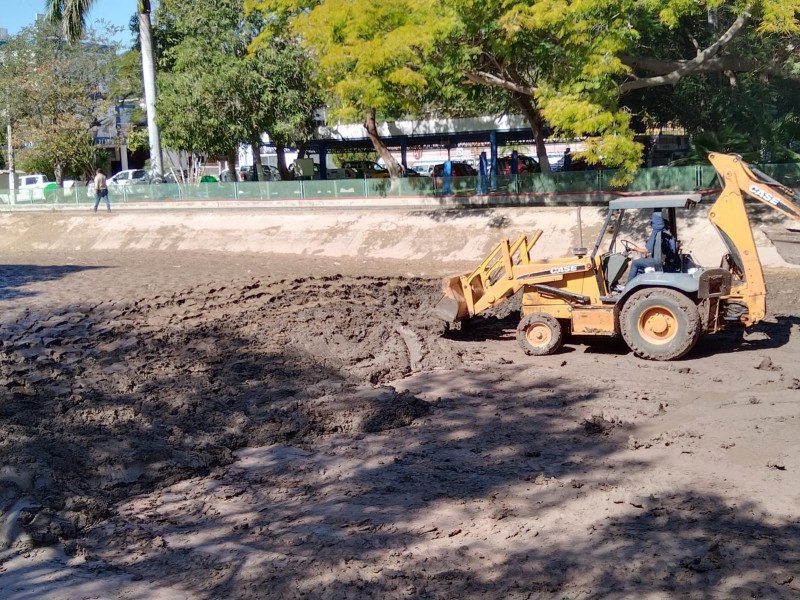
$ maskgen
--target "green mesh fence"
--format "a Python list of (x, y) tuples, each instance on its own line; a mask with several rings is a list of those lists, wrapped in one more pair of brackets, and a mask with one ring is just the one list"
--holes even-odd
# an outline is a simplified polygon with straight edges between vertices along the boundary
[[(412, 177), (397, 179), (356, 179), (210, 183), (190, 184), (125, 185), (108, 188), (111, 204), (176, 200), (259, 201), (305, 199), (320, 199), (463, 196), (475, 194), (480, 182), (480, 177), (454, 177), (449, 178), (437, 177)], [(543, 174), (501, 175), (486, 178), (487, 191), (491, 194), (577, 194), (599, 192), (691, 191), (719, 187), (717, 175), (712, 165), (661, 167), (638, 170), (630, 184), (621, 188), (611, 184), (616, 170), (592, 170)], [(85, 185), (66, 189), (24, 189), (16, 191), (16, 205), (93, 205), (95, 198), (93, 189)], [(760, 170), (791, 187), (800, 187), (800, 163), (760, 165)], [(9, 190), (0, 190), (0, 203), (10, 203)]]

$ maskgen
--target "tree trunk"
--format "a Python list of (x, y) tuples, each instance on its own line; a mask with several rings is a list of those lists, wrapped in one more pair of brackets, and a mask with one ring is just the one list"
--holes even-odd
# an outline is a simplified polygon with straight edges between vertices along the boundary
[(253, 166), (254, 180), (259, 181), (265, 181), (264, 170), (262, 165), (260, 152), (261, 142), (259, 136), (256, 136), (251, 139), (251, 145), (253, 156), (254, 164)]
[(53, 166), (56, 186), (59, 187), (63, 187), (63, 165), (59, 162), (55, 162)]
[(402, 167), (395, 159), (381, 139), (377, 131), (375, 119), (375, 112), (373, 108), (368, 108), (365, 113), (365, 117), (364, 126), (371, 141), (375, 149), (383, 160), (392, 179), (400, 178), (403, 174)]
[(547, 173), (551, 172), (545, 144), (544, 131), (544, 120), (539, 110), (535, 105), (533, 98), (535, 86), (529, 85), (521, 75), (514, 68), (509, 68), (509, 77), (501, 76), (482, 71), (470, 72), (465, 73), (468, 80), (473, 83), (498, 87), (509, 91), (513, 102), (522, 112), (530, 124), (534, 139), (538, 161), (542, 172)]
[(292, 178), (292, 176), (286, 164), (286, 158), (285, 145), (281, 143), (276, 143), (276, 147), (277, 167), (280, 174), (282, 180), (288, 180)]
[(138, 23), (139, 27), (143, 78), (150, 150), (151, 166), (159, 176), (163, 175), (163, 164), (159, 130), (156, 120), (156, 94), (155, 61), (150, 13), (150, 0), (139, 0), (139, 6)]
[(534, 136), (535, 143), (538, 161), (542, 172), (547, 173), (551, 172), (547, 150), (544, 141), (544, 121), (539, 111), (535, 106), (530, 96), (519, 94), (513, 94), (514, 101), (529, 122)]
[(229, 181), (234, 182), (238, 181), (238, 173), (236, 167), (236, 148), (232, 148), (229, 152), (227, 156), (228, 167), (229, 175)]
[[(298, 149), (297, 158), (298, 160), (306, 157), (308, 146), (308, 141), (304, 140), (299, 144)], [(296, 174), (294, 169), (288, 169), (289, 179), (296, 179)]]

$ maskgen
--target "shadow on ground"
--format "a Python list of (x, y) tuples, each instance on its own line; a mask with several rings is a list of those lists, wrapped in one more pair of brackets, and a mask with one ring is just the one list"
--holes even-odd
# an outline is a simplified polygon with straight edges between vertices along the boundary
[(36, 292), (20, 289), (31, 284), (58, 280), (70, 274), (88, 270), (101, 269), (107, 267), (89, 266), (63, 265), (47, 266), (28, 264), (15, 264), (11, 265), (0, 265), (0, 300), (10, 300), (23, 297), (34, 296)]

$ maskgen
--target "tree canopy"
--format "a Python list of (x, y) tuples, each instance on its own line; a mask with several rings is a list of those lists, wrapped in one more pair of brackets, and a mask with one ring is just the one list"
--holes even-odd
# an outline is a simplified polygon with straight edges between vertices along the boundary
[[(261, 134), (267, 132), (279, 148), (305, 140), (312, 132), (314, 110), (324, 105), (330, 118), (347, 121), (362, 119), (374, 146), (395, 177), (401, 171), (378, 134), (376, 120), (479, 115), (515, 111), (528, 118), (542, 168), (547, 170), (546, 136), (581, 140), (586, 161), (620, 168), (620, 182), (640, 164), (643, 150), (634, 135), (648, 127), (679, 125), (709, 142), (767, 159), (795, 159), (792, 144), (800, 127), (800, 68), (798, 54), (800, 0), (514, 0), (237, 0), (161, 0), (156, 13), (161, 122), (170, 147), (205, 154), (232, 153), (237, 143), (253, 144), (257, 155)], [(70, 32), (80, 30), (91, 0), (47, 0), (53, 15)], [(136, 53), (117, 58), (121, 73), (96, 96), (140, 94), (134, 77)], [(135, 3), (141, 14), (149, 24), (149, 1)]]
[[(550, 129), (560, 137), (585, 139), (584, 158), (630, 172), (642, 161), (642, 147), (634, 140), (635, 128), (648, 117), (670, 118), (663, 110), (646, 110), (647, 96), (633, 92), (712, 78), (733, 81), (741, 74), (755, 74), (761, 78), (797, 79), (798, 0), (767, 0), (521, 0), (506, 3), (489, 0), (371, 1), (343, 0), (246, 0), (246, 8), (275, 16), (276, 23), (287, 21), (318, 59), (334, 114), (347, 117), (367, 108), (376, 109), (384, 118), (418, 114), (438, 103), (439, 110), (447, 110), (447, 90), (467, 82), (505, 91), (512, 105), (528, 117), (538, 143)], [(689, 117), (686, 110), (675, 112), (674, 120)], [(442, 94), (425, 94), (430, 89), (442, 90)]]
[(91, 30), (86, 32), (80, 45), (67, 44), (54, 26), (45, 22), (40, 22), (14, 36), (3, 46), (2, 87), (8, 91), (8, 109), (14, 125), (14, 145), (18, 150), (21, 166), (25, 169), (43, 171), (60, 183), (66, 173), (75, 176), (85, 175), (93, 170), (97, 149), (94, 144), (95, 134), (101, 126), (113, 123), (113, 101), (109, 101), (102, 92), (110, 79), (116, 48), (110, 40)]
[[(138, 26), (140, 54), (146, 109), (151, 162), (156, 172), (160, 175), (163, 171), (160, 133), (157, 126), (156, 105), (156, 84), (154, 51), (150, 16), (151, 0), (136, 0), (137, 22)], [(48, 21), (59, 24), (68, 40), (74, 42), (80, 39), (85, 29), (86, 17), (95, 0), (45, 0)]]
[(242, 0), (221, 0), (212, 4), (201, 0), (162, 0), (156, 15), (160, 50), (159, 97), (160, 121), (165, 141), (173, 148), (201, 154), (230, 155), (240, 142), (253, 145), (254, 155), (258, 158), (262, 132), (267, 132), (278, 145), (301, 141), (310, 137), (314, 111), (321, 101), (314, 87), (307, 57), (290, 38), (275, 36), (252, 53), (248, 49), (253, 39), (263, 29), (264, 23), (258, 14), (244, 15)]
[(437, 3), (426, 0), (377, 0), (366, 2), (355, 0), (245, 0), (245, 7), (251, 14), (255, 12), (271, 17), (272, 27), (267, 27), (253, 44), (256, 49), (268, 43), (277, 28), (288, 22), (290, 28), (311, 51), (318, 68), (322, 87), (327, 90), (328, 111), (332, 117), (344, 120), (363, 119), (368, 135), (394, 177), (400, 174), (400, 168), (378, 136), (376, 125), (376, 115), (388, 120), (422, 112), (421, 100), (428, 82), (422, 72), (424, 56), (450, 27), (450, 20), (446, 14), (437, 14)]

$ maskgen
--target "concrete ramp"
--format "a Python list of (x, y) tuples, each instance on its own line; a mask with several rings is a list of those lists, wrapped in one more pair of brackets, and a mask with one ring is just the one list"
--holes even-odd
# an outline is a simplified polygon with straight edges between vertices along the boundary
[[(583, 227), (582, 238), (577, 226), (577, 207), (534, 207), (426, 209), (390, 208), (340, 208), (272, 209), (133, 210), (49, 212), (0, 212), (0, 251), (7, 253), (37, 251), (63, 252), (134, 250), (161, 250), (165, 252), (204, 251), (227, 253), (282, 253), (328, 257), (373, 258), (446, 262), (480, 261), (503, 238), (514, 239), (520, 234), (542, 229), (543, 233), (534, 250), (535, 258), (569, 256), (573, 247), (580, 245), (592, 248), (605, 212), (602, 208), (584, 207), (581, 214)], [(690, 250), (701, 265), (718, 266), (724, 248), (702, 212), (682, 224), (681, 238), (684, 250)], [(764, 266), (788, 266), (755, 222), (754, 230)], [(643, 242), (647, 231), (624, 231), (622, 236)]]

